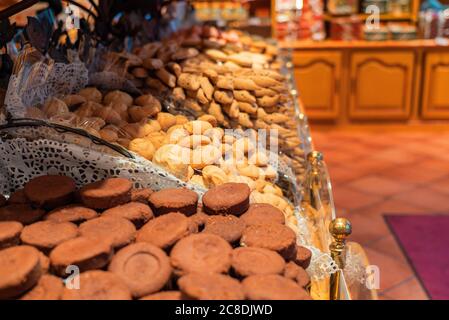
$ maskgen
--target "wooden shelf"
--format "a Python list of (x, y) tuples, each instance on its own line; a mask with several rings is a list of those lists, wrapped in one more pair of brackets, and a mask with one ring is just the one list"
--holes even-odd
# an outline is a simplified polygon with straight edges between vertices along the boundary
[[(383, 21), (414, 21), (414, 17), (409, 13), (405, 13), (407, 14), (381, 14), (380, 16), (380, 20)], [(364, 20), (370, 16), (370, 15), (362, 13), (356, 13), (358, 14), (339, 15), (325, 14), (324, 16), (324, 20), (327, 21), (331, 21), (332, 19), (344, 17), (349, 17), (354, 16)]]

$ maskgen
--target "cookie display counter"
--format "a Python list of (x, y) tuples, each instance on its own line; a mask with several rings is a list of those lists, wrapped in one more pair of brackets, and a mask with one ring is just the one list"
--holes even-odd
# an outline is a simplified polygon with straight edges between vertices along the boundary
[[(7, 226), (7, 230), (20, 229), (9, 236), (13, 244), (31, 244), (23, 230), (31, 228), (31, 233), (44, 234), (38, 224), (62, 217), (75, 216), (75, 226), (85, 220), (76, 230), (82, 235), (102, 234), (110, 240), (111, 249), (96, 248), (103, 264), (85, 268), (81, 278), (98, 280), (99, 285), (115, 289), (116, 295), (101, 298), (141, 298), (159, 291), (157, 298), (189, 297), (199, 299), (211, 298), (336, 299), (349, 299), (353, 288), (366, 281), (362, 249), (343, 250), (346, 238), (351, 232), (348, 221), (336, 219), (329, 179), (321, 155), (314, 151), (306, 117), (298, 101), (292, 61), (287, 52), (278, 50), (276, 43), (233, 31), (221, 31), (215, 28), (195, 26), (161, 42), (151, 42), (137, 46), (130, 52), (100, 51), (95, 68), (77, 58), (61, 63), (45, 58), (33, 46), (26, 45), (15, 63), (21, 63), (12, 75), (5, 101), (6, 118), (0, 128), (1, 193), (5, 195), (0, 216), (3, 220), (19, 220), (24, 226)], [(252, 266), (238, 263), (230, 274), (244, 283), (223, 275), (213, 275), (209, 280), (183, 274), (193, 265), (201, 265), (203, 261), (189, 262), (190, 237), (206, 238), (209, 233), (218, 234), (217, 247), (221, 247), (218, 262), (229, 248), (243, 246), (235, 255), (274, 256), (266, 266), (275, 270), (251, 278)], [(123, 284), (106, 271), (94, 271), (108, 265), (111, 272), (121, 272), (121, 263), (141, 251), (150, 253), (167, 264), (166, 252), (174, 256), (168, 264), (175, 269), (175, 280), (160, 270), (161, 282), (148, 291)], [(62, 270), (73, 262), (84, 266), (90, 262), (69, 260), (69, 248), (91, 248), (88, 241), (76, 236), (50, 248), (37, 247), (50, 255), (51, 275), (34, 279), (27, 287), (13, 288), (1, 297), (19, 297), (34, 286), (53, 286), (55, 276), (62, 276)], [(32, 196), (41, 175), (68, 176), (71, 182), (62, 184), (78, 190), (75, 198), (56, 205)], [(191, 216), (196, 216), (199, 202), (211, 221), (200, 234), (191, 230)], [(33, 267), (23, 273), (39, 274), (34, 249), (7, 249), (34, 262)], [(234, 295), (196, 296), (197, 288), (205, 287), (214, 292), (228, 291)], [(251, 221), (260, 219), (260, 209), (271, 219), (267, 227), (251, 227)], [(147, 210), (129, 202), (133, 196), (149, 204), (155, 218), (150, 217)], [(152, 231), (159, 224), (176, 229), (156, 237)], [(21, 205), (26, 212), (20, 219), (9, 209), (10, 205)], [(285, 288), (285, 295), (267, 295), (274, 284)], [(227, 273), (230, 266), (217, 263), (217, 273)], [(55, 212), (62, 204), (83, 207)], [(120, 223), (111, 221), (124, 212), (138, 215), (123, 217)], [(158, 250), (141, 246), (139, 242), (157, 244)], [(272, 250), (268, 253), (247, 251), (253, 247)], [(88, 291), (84, 297), (66, 293), (67, 298), (77, 299), (90, 296)], [(127, 180), (116, 185), (112, 176)], [(182, 189), (163, 197), (165, 190)], [(45, 198), (48, 190), (44, 187), (38, 196)], [(71, 235), (71, 226), (60, 232)], [(105, 192), (114, 192), (114, 197), (104, 197)], [(249, 227), (241, 231), (241, 220)], [(188, 201), (179, 207), (172, 202)], [(118, 230), (111, 240), (110, 229)], [(109, 264), (113, 247), (117, 251)], [(280, 259), (289, 263), (288, 268), (281, 264)], [(267, 146), (259, 153), (259, 144)], [(281, 217), (284, 223), (273, 223)], [(130, 210), (119, 206), (133, 206)], [(245, 188), (236, 193), (234, 188)], [(149, 189), (157, 192), (147, 195)], [(20, 221), (29, 216), (32, 220)]]

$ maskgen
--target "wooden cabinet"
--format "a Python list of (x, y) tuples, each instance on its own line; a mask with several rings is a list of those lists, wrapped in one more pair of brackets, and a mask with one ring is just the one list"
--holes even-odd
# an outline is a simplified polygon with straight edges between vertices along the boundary
[(424, 81), (422, 99), (422, 117), (426, 119), (435, 119), (440, 120), (445, 119), (449, 119), (449, 52), (430, 52), (426, 54), (424, 70)]
[(351, 53), (350, 60), (349, 115), (350, 118), (356, 120), (389, 120), (408, 119), (411, 112), (414, 72), (414, 61), (415, 57), (413, 51), (393, 51), (389, 52), (367, 51), (356, 51)]
[(342, 94), (340, 91), (340, 82), (343, 77), (342, 70), (342, 53), (337, 51), (315, 51), (311, 52), (295, 52), (293, 58), (295, 78), (301, 99), (304, 104), (306, 109), (306, 113), (310, 119), (323, 120), (332, 120), (337, 118), (340, 111)]

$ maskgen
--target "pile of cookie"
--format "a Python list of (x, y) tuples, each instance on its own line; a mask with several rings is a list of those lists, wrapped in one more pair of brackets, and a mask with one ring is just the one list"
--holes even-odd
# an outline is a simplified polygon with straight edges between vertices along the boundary
[(309, 299), (310, 280), (305, 269), (310, 264), (311, 252), (307, 249), (297, 245), (295, 233), (285, 225), (284, 213), (268, 204), (249, 204), (250, 190), (246, 184), (227, 183), (211, 189), (205, 194), (200, 202), (196, 193), (185, 188), (156, 190), (134, 188), (129, 179), (111, 178), (85, 185), (78, 189), (70, 177), (49, 175), (34, 178), (8, 198), (0, 197), (0, 299), (138, 299), (161, 300), (196, 299)]
[[(82, 128), (92, 134), (112, 143), (117, 143), (151, 161), (184, 181), (194, 183), (205, 188), (210, 188), (226, 182), (243, 182), (250, 186), (253, 197), (277, 207), (284, 212), (289, 218), (294, 219), (294, 208), (284, 196), (283, 191), (274, 183), (277, 177), (277, 169), (269, 164), (269, 158), (274, 156), (269, 148), (277, 148), (277, 139), (258, 135), (258, 131), (251, 129), (249, 131), (233, 130), (229, 133), (219, 126), (219, 121), (212, 115), (203, 115), (191, 121), (185, 115), (176, 115), (161, 111), (161, 102), (149, 93), (135, 98), (124, 92), (116, 90), (104, 94), (96, 88), (88, 87), (75, 94), (61, 98), (52, 98), (40, 108), (34, 107), (28, 109), (28, 117), (45, 119), (71, 126)], [(260, 145), (266, 145), (261, 149)]]

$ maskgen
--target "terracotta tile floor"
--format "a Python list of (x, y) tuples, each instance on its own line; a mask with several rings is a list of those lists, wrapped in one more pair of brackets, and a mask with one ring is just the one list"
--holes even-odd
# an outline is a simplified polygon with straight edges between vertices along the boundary
[(350, 239), (360, 243), (365, 249), (371, 264), (377, 265), (381, 272), (380, 290), (378, 291), (380, 299), (428, 299), (427, 295), (406, 259), (384, 220), (382, 214), (418, 214), (449, 213), (449, 131), (443, 132), (416, 131), (410, 132), (388, 132), (384, 130), (378, 132), (366, 131), (348, 131), (315, 129), (312, 133), (316, 150), (323, 152), (330, 174), (334, 191), (334, 198), (338, 215), (348, 217), (353, 225), (353, 233)]

